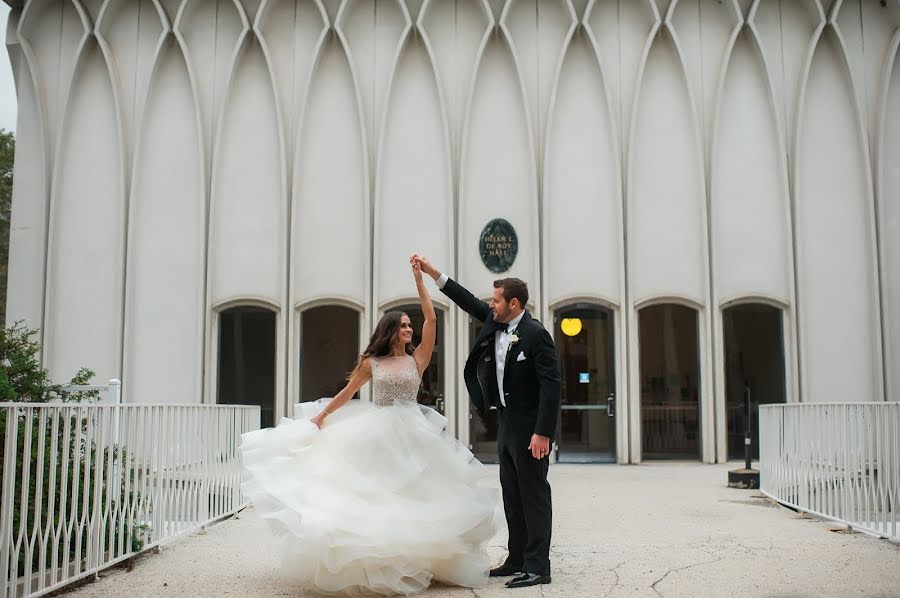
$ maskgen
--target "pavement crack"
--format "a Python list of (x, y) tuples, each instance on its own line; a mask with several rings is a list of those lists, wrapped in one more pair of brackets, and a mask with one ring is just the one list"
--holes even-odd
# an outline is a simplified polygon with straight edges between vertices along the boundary
[(611, 595), (614, 590), (621, 585), (620, 582), (620, 577), (617, 569), (622, 566), (641, 557), (633, 557), (623, 561), (619, 563), (614, 567), (608, 570), (615, 576), (615, 581), (613, 585), (609, 590), (609, 591), (604, 594), (604, 598), (606, 598)]
[(651, 585), (651, 589), (659, 596), (662, 598), (663, 594), (655, 587), (660, 583), (671, 573), (678, 572), (700, 566), (712, 564), (722, 560), (721, 556), (714, 555), (704, 550), (700, 549), (703, 552), (715, 557), (714, 560), (696, 563), (682, 567), (674, 568), (667, 570), (665, 574)]

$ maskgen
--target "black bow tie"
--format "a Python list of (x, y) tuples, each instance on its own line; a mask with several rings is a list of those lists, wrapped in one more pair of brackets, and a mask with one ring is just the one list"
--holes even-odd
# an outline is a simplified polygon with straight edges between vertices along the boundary
[(510, 324), (508, 323), (500, 326), (499, 330), (502, 332), (506, 332), (508, 333), (510, 328)]

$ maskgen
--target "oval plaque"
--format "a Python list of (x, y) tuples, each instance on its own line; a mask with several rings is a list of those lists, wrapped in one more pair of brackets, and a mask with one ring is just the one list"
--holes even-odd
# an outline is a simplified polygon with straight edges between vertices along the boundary
[(518, 239), (514, 228), (507, 220), (500, 218), (492, 220), (486, 225), (481, 233), (479, 247), (482, 260), (484, 264), (491, 272), (498, 273), (506, 272), (513, 264), (516, 258), (518, 250)]

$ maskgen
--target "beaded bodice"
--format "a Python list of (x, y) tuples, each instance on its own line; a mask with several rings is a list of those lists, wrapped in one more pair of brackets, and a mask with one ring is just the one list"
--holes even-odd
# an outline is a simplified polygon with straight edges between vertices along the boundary
[(417, 395), (421, 380), (418, 371), (415, 359), (409, 355), (395, 357), (371, 358), (373, 387), (373, 401), (376, 406), (389, 406), (401, 403), (413, 403), (417, 401)]

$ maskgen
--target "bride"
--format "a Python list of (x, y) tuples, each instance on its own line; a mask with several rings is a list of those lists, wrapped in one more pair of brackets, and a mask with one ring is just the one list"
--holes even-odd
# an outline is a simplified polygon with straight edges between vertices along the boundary
[[(303, 418), (283, 418), (277, 427), (242, 434), (241, 450), (246, 477), (243, 488), (259, 513), (283, 541), (284, 568), (286, 575), (319, 592), (348, 595), (417, 593), (427, 589), (432, 581), (468, 587), (481, 587), (487, 582), (490, 564), (485, 547), (500, 525), (497, 490), (483, 485), (484, 467), (444, 429), (448, 419), (432, 409), (419, 406), (416, 401), (422, 374), (429, 364), (435, 340), (436, 314), (417, 263), (412, 270), (425, 319), (419, 347), (411, 347), (413, 332), (408, 315), (391, 311), (383, 316), (343, 390), (333, 398), (302, 404)], [(373, 404), (349, 400), (370, 378), (373, 383)]]

